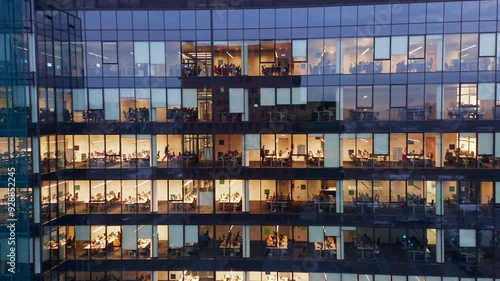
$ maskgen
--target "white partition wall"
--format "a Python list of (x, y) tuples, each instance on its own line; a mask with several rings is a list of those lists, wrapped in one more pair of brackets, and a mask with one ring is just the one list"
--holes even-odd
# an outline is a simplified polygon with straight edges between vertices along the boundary
[(261, 88), (260, 91), (260, 105), (263, 106), (275, 106), (276, 104), (276, 89), (274, 88)]
[(374, 134), (374, 147), (373, 154), (376, 155), (389, 156), (389, 134)]
[(198, 107), (197, 90), (198, 89), (183, 89), (182, 92), (182, 107), (185, 108), (196, 108)]
[(198, 225), (186, 225), (184, 228), (184, 243), (198, 243), (199, 233), (198, 229)]
[(340, 227), (338, 226), (327, 226), (324, 228), (324, 232), (325, 236), (330, 236), (339, 237), (340, 235)]
[(123, 226), (122, 237), (122, 250), (129, 251), (136, 251), (137, 249), (137, 225), (125, 225)]
[(308, 232), (309, 242), (312, 243), (317, 242), (321, 243), (324, 242), (324, 230), (322, 226), (309, 226), (308, 228)]
[(181, 90), (179, 89), (167, 89), (167, 104), (168, 108), (180, 108), (181, 106)]
[(493, 133), (478, 133), (478, 150), (477, 155), (493, 155), (494, 153), (494, 137)]
[(244, 140), (244, 146), (243, 161), (242, 165), (245, 166), (249, 166), (250, 158), (250, 156), (255, 157), (260, 161), (260, 135), (258, 134), (246, 134)]
[(324, 137), (324, 166), (327, 167), (337, 167), (341, 166), (340, 163), (340, 135), (338, 134), (325, 134)]
[(244, 113), (244, 89), (242, 88), (230, 88), (229, 91), (229, 112), (232, 113)]
[(183, 226), (181, 225), (169, 225), (168, 228), (168, 235), (169, 247), (172, 248), (178, 247), (182, 247), (184, 246), (183, 237), (184, 232), (183, 231)]
[(86, 225), (79, 225), (75, 226), (75, 241), (90, 241), (90, 226)]

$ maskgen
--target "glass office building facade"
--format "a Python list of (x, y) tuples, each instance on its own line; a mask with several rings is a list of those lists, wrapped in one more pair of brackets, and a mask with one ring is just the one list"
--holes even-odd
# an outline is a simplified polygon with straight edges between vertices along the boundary
[[(33, 33), (26, 32), (26, 58), (21, 65), (26, 73), (21, 119), (26, 125), (25, 150), (13, 154), (27, 160), (25, 197), (30, 199), (32, 277), (42, 280), (331, 281), (459, 281), (492, 281), (500, 278), (500, 122), (500, 30), (500, 4), (496, 0), (394, 3), (381, 1), (356, 5), (339, 1), (333, 5), (297, 0), (282, 5), (243, 0), (239, 1), (204, 1), (103, 3), (94, 2), (36, 3), (32, 21)], [(2, 126), (12, 121), (7, 94), (0, 118)], [(0, 151), (6, 160), (14, 153), (2, 144)], [(8, 198), (7, 189), (0, 189), (2, 198)]]

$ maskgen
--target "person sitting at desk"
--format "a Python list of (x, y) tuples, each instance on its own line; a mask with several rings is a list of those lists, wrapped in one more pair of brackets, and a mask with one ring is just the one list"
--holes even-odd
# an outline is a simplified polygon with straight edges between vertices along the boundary
[(306, 159), (307, 163), (310, 164), (314, 164), (314, 155), (312, 151), (309, 151), (308, 155)]

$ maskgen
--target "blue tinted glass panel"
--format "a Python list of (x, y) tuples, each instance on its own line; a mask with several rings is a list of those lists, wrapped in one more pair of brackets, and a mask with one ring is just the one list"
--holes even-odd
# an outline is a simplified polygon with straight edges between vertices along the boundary
[(102, 11), (101, 14), (101, 25), (102, 29), (116, 29), (117, 24), (116, 21), (116, 12), (114, 11)]
[(374, 23), (374, 6), (359, 6), (358, 9), (358, 25), (370, 25)]
[(342, 25), (356, 25), (357, 23), (357, 7), (349, 6), (343, 6), (345, 7), (341, 7), (341, 21)]
[(340, 7), (326, 7), (325, 10), (325, 25), (328, 26), (339, 26), (340, 24)]
[(408, 25), (407, 25), (401, 24), (403, 25), (393, 25), (392, 28), (392, 35), (407, 35), (408, 33)]
[(149, 39), (152, 41), (160, 41), (164, 40), (165, 36), (164, 31), (162, 30), (151, 30), (149, 33)]
[(340, 37), (340, 27), (326, 27), (324, 31), (325, 37), (326, 38), (331, 38)]
[(213, 23), (214, 29), (226, 29), (227, 27), (227, 10), (216, 10), (212, 12), (213, 18)]
[(287, 39), (291, 38), (291, 29), (289, 28), (282, 28), (280, 29), (276, 29), (276, 39)]
[(260, 11), (260, 28), (274, 28), (275, 26), (275, 16), (274, 9), (263, 9), (261, 10)]
[(193, 30), (181, 30), (181, 39), (184, 40), (188, 41), (187, 40), (191, 41), (192, 40), (196, 40), (196, 32)]
[(259, 34), (258, 29), (245, 29), (244, 32), (244, 38), (247, 39), (254, 40), (259, 39)]
[(150, 29), (164, 29), (164, 23), (163, 12), (161, 11), (150, 11), (149, 14), (149, 23)]
[(85, 14), (85, 28), (88, 29), (100, 29), (100, 12), (98, 11), (86, 11)]
[(103, 30), (101, 36), (102, 36), (102, 40), (110, 41), (114, 41), (117, 40), (117, 34), (116, 30)]
[(276, 23), (276, 27), (280, 28), (281, 27), (291, 27), (291, 9), (276, 9), (276, 19), (277, 19)]
[(133, 11), (133, 29), (148, 29), (148, 12), (146, 11)]
[(308, 38), (323, 38), (324, 36), (324, 31), (322, 27), (316, 27), (314, 28), (308, 28)]
[(148, 38), (149, 32), (148, 34), (147, 30), (133, 30), (133, 32), (134, 40), (139, 41), (146, 41), (150, 38)]
[(424, 34), (426, 29), (426, 25), (423, 23), (421, 24), (410, 24), (409, 29), (409, 34)]
[(132, 40), (133, 36), (132, 31), (130, 30), (118, 30), (118, 40), (123, 41)]
[(307, 37), (307, 28), (296, 28), (292, 29), (292, 38), (302, 39)]
[(180, 31), (176, 30), (177, 31), (168, 30), (166, 31), (165, 32), (165, 40), (169, 40), (173, 41), (176, 40), (180, 40)]
[(231, 29), (238, 29), (243, 28), (243, 11), (241, 10), (228, 10), (228, 28)]
[(427, 6), (427, 22), (442, 22), (444, 17), (443, 11), (444, 7), (444, 3), (439, 2), (437, 3), (428, 3)]
[(461, 28), (461, 24), (458, 22), (453, 22), (451, 23), (444, 23), (444, 33), (460, 33)]
[(230, 40), (239, 40), (243, 39), (243, 31), (241, 30), (228, 30), (227, 35), (227, 39)]
[(206, 10), (198, 10), (200, 11), (196, 11), (196, 25), (197, 29), (210, 29), (210, 12)]
[(496, 1), (481, 1), (480, 4), (480, 20), (495, 20), (496, 18), (496, 13), (497, 5)]
[(197, 30), (196, 33), (196, 40), (209, 40), (211, 39), (211, 35), (209, 30)]
[(168, 29), (179, 29), (180, 27), (179, 11), (165, 11), (164, 15), (165, 17), (165, 28)]
[(364, 37), (365, 36), (373, 36), (375, 31), (375, 27), (372, 25), (366, 25), (364, 26), (358, 26), (358, 36)]
[(444, 20), (447, 21), (460, 21), (461, 19), (461, 2), (446, 2), (445, 5), (444, 12), (445, 10), (445, 15)]
[(391, 5), (377, 5), (375, 6), (375, 10), (374, 23), (377, 25), (381, 25), (390, 24), (391, 22)]
[(462, 20), (465, 21), (474, 21), (479, 19), (479, 2), (475, 1), (469, 1), (471, 2), (464, 1), (466, 2), (461, 2), (463, 3), (462, 10)]
[(496, 30), (496, 22), (494, 21), (481, 21), (480, 24), (479, 31), (482, 32), (495, 32)]
[(292, 27), (303, 27), (307, 26), (307, 9), (303, 8), (294, 8), (296, 9), (292, 9)]
[(260, 29), (260, 39), (274, 39), (275, 35), (275, 30), (273, 29)]
[(407, 4), (393, 4), (392, 7), (392, 23), (407, 23), (408, 21), (408, 12), (409, 8)]
[(195, 29), (195, 11), (181, 11), (180, 14), (181, 25), (181, 29)]
[(324, 24), (324, 9), (322, 8), (309, 8), (308, 11), (308, 25), (309, 27), (316, 26), (323, 26)]
[(462, 24), (462, 28), (461, 32), (465, 33), (469, 33), (474, 32), (474, 33), (479, 31), (479, 26), (478, 22), (463, 22)]
[(213, 34), (214, 38), (214, 40), (227, 40), (227, 31), (225, 30), (214, 30)]
[(244, 27), (247, 28), (258, 28), (259, 26), (259, 10), (244, 10)]
[(443, 33), (443, 23), (428, 23), (426, 27), (426, 32), (430, 34), (436, 34)]
[(469, 1), (471, 2), (464, 1), (466, 2), (463, 2), (462, 16), (462, 20), (465, 21), (474, 21), (478, 20), (479, 16), (479, 2), (475, 1)]
[(424, 3), (417, 3), (415, 4), (411, 4), (410, 7), (409, 15), (410, 23), (424, 23), (426, 19), (426, 4)]

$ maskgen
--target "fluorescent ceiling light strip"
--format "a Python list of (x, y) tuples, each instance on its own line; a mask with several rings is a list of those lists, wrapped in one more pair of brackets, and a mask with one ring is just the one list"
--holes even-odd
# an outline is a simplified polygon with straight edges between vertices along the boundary
[(138, 187), (145, 184), (149, 182), (149, 180), (147, 180), (137, 185), (136, 187)]
[(367, 48), (361, 55), (362, 56), (366, 54), (370, 49), (371, 48)]
[(103, 226), (102, 226), (98, 228), (91, 233), (96, 233), (97, 232), (103, 228), (105, 227)]
[(230, 54), (230, 53), (226, 51), (226, 54), (232, 58), (234, 57)]
[(113, 182), (111, 180), (109, 181), (104, 182), (106, 183), (102, 183), (92, 187), (92, 189), (95, 188), (102, 186), (108, 183), (109, 183)]
[(460, 52), (462, 52), (470, 49), (476, 47), (476, 45), (471, 45), (473, 46), (470, 46), (461, 50)]
[(192, 182), (192, 180), (189, 181), (182, 186), (185, 187), (186, 186)]
[(409, 52), (409, 54), (411, 54), (423, 48), (422, 47), (422, 46), (419, 47)]

